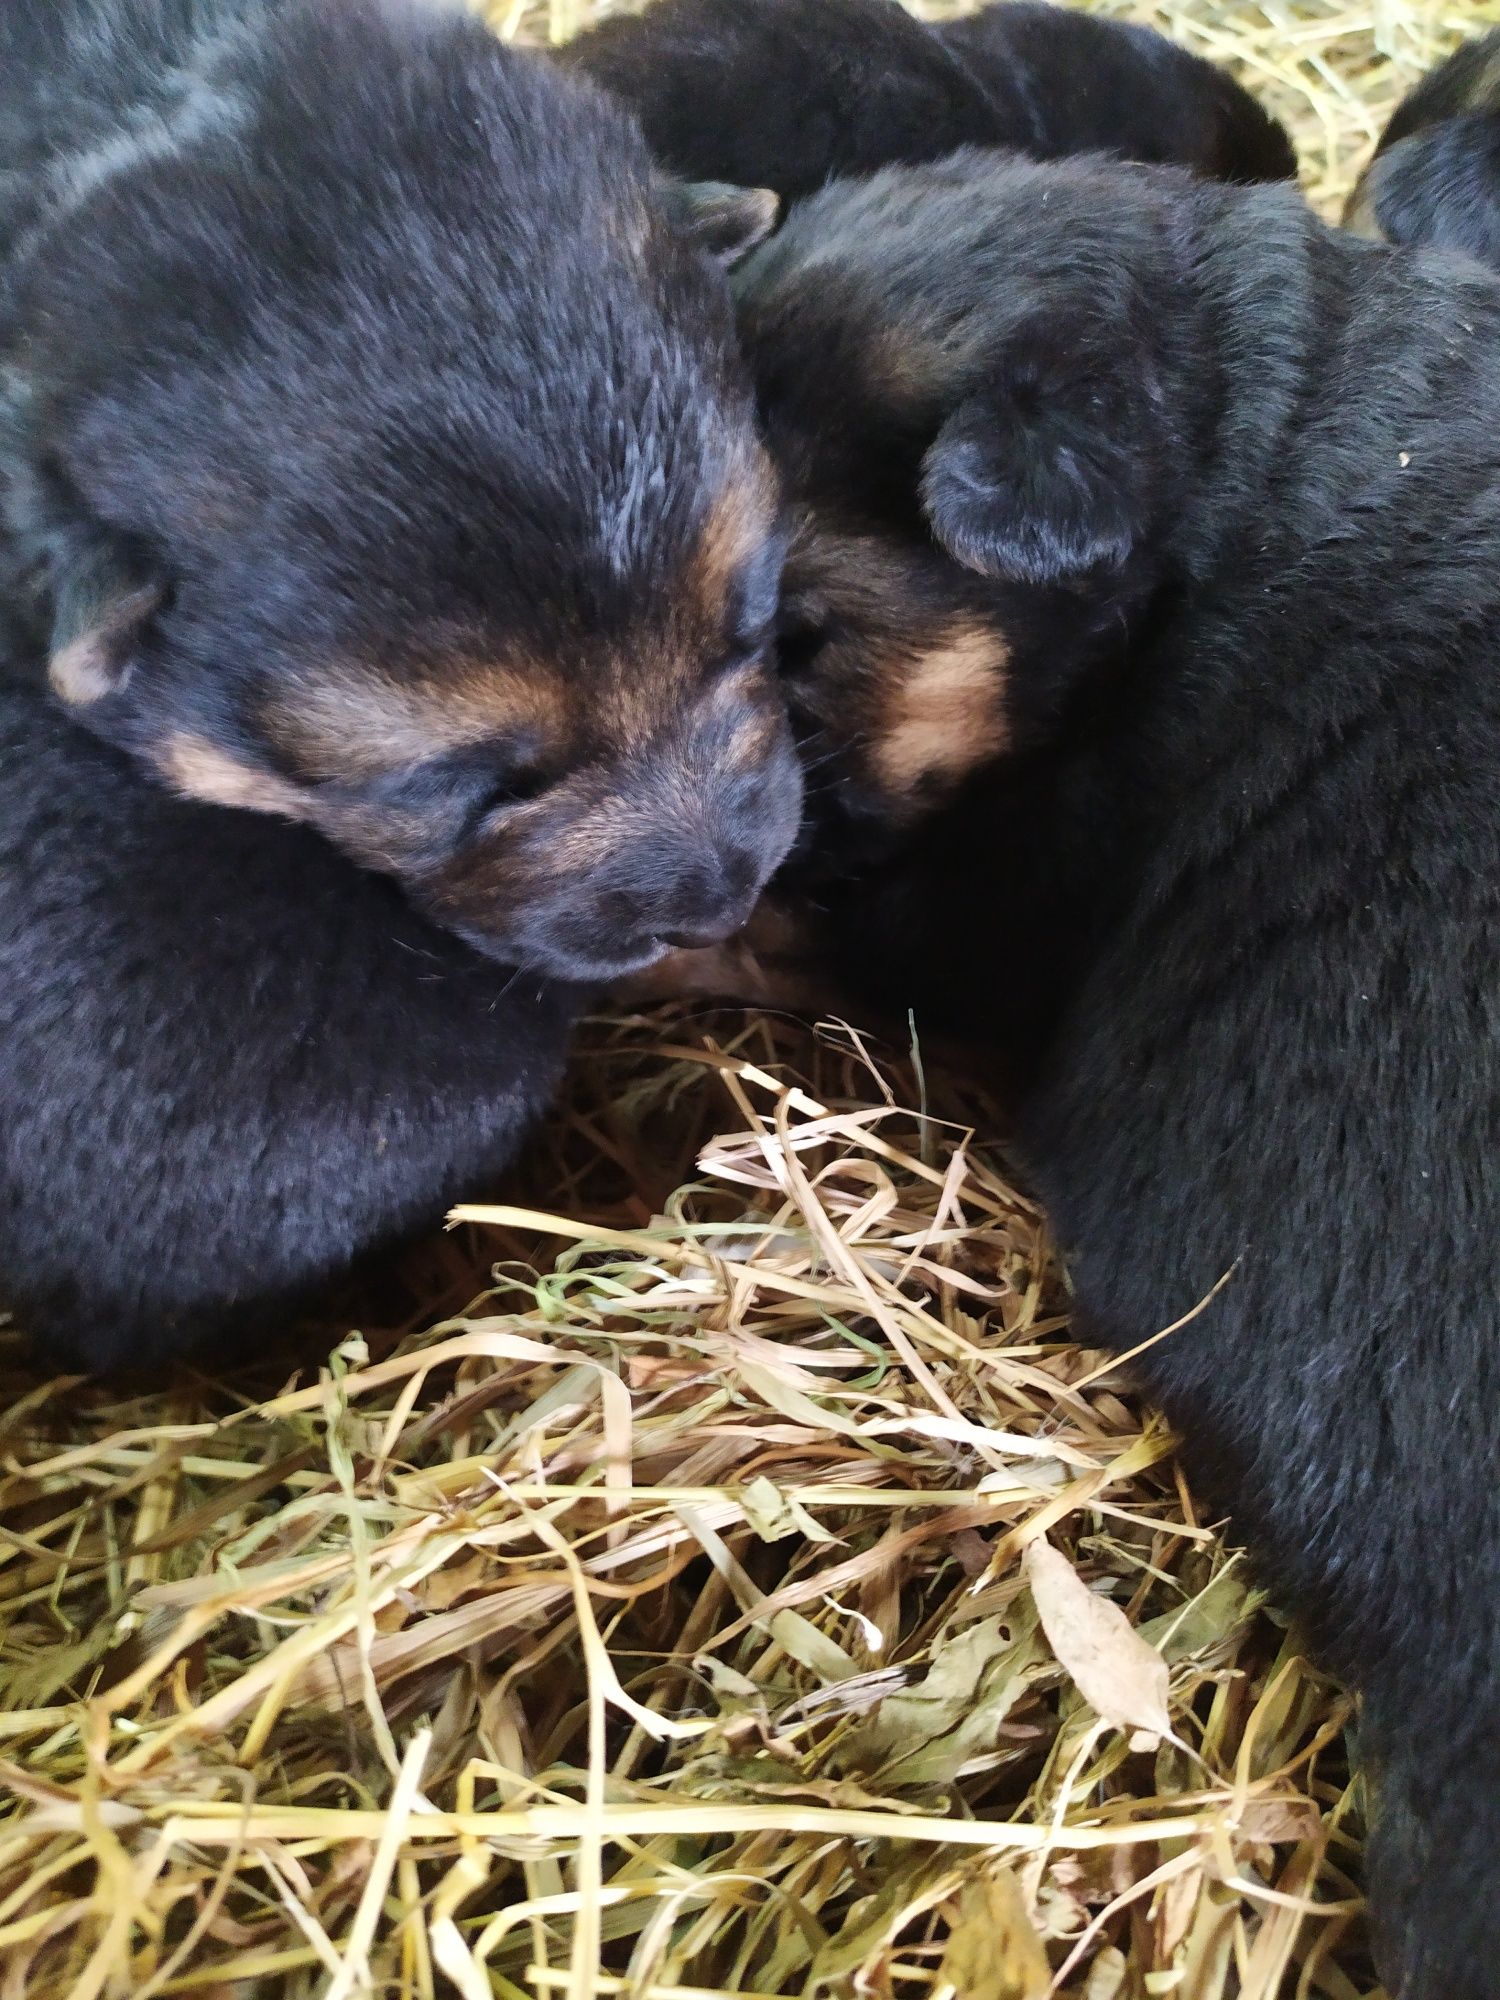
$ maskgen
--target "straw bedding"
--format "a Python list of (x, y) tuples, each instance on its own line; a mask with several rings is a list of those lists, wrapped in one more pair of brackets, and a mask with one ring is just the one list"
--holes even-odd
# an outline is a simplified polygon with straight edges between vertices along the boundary
[[(472, 1209), (325, 1330), (321, 1368), (267, 1358), (255, 1372), (130, 1398), (24, 1374), (13, 1334), (0, 1356), (0, 2000), (117, 1996), (684, 2000), (857, 1995), (876, 2000), (1260, 2000), (1371, 1995), (1358, 1896), (1362, 1823), (1345, 1694), (1318, 1674), (1184, 1486), (1165, 1431), (1118, 1370), (1069, 1343), (1066, 1287), (1041, 1216), (1012, 1185), (983, 1096), (847, 1029), (696, 1010), (592, 1027), (561, 1107), (506, 1201)], [(1395, 98), (1460, 29), (1500, 19), (1500, 5), (1105, 3), (1232, 65), (1295, 129), (1311, 197), (1333, 214)], [(501, 31), (532, 40), (571, 33), (588, 8), (492, 7)]]

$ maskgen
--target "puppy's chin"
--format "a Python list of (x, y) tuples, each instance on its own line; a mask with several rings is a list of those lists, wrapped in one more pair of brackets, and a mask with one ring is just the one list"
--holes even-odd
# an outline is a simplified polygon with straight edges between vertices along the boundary
[(601, 950), (596, 953), (582, 953), (562, 946), (495, 936), (462, 927), (452, 927), (456, 936), (487, 960), (510, 971), (518, 981), (530, 977), (579, 987), (602, 987), (643, 976), (669, 956), (672, 949), (662, 940), (632, 952)]

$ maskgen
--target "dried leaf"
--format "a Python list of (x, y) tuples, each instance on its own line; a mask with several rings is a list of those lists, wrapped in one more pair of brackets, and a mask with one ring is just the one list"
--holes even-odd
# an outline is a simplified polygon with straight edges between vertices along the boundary
[(1138, 1628), (1140, 1636), (1159, 1649), (1169, 1664), (1196, 1655), (1229, 1638), (1265, 1601), (1265, 1593), (1245, 1580), (1237, 1564), (1226, 1565), (1196, 1597), (1179, 1609), (1146, 1621)]
[(893, 1873), (876, 1892), (855, 1902), (838, 1931), (821, 1945), (811, 1965), (807, 1991), (841, 1999), (858, 1990), (858, 1974), (919, 1916), (959, 1891), (965, 1876), (942, 1857), (926, 1857)]
[(1159, 1737), (1170, 1736), (1167, 1663), (1132, 1627), (1119, 1607), (1090, 1591), (1069, 1562), (1042, 1537), (1028, 1545), (1024, 1567), (1042, 1627), (1054, 1653), (1100, 1718), (1114, 1726)]
[(887, 1783), (942, 1784), (950, 1782), (970, 1759), (993, 1749), (999, 1727), (1045, 1662), (1035, 1618), (1025, 1610), (976, 1622), (935, 1648), (928, 1671), (920, 1682), (888, 1697), (868, 1723), (845, 1740), (840, 1762), (866, 1770), (882, 1763)]
[(797, 1534), (812, 1543), (832, 1543), (839, 1539), (819, 1524), (798, 1501), (783, 1494), (771, 1480), (762, 1475), (751, 1481), (739, 1497), (746, 1519), (758, 1537), (767, 1542), (775, 1542)]
[(857, 1670), (849, 1655), (830, 1638), (798, 1613), (789, 1609), (777, 1612), (767, 1621), (767, 1629), (790, 1656), (819, 1677), (824, 1684), (854, 1677)]
[(1008, 1868), (996, 1867), (972, 1879), (965, 1887), (940, 1967), (937, 1985), (949, 1985), (961, 2000), (1045, 2000), (1052, 1982), (1047, 1955), (1033, 1925), (1017, 1881)]
[(1079, 2000), (1116, 2000), (1124, 1985), (1128, 1968), (1126, 1958), (1116, 1947), (1106, 1946), (1094, 1959), (1079, 1996)]
[(749, 1360), (741, 1360), (738, 1371), (745, 1386), (774, 1410), (809, 1429), (814, 1436), (833, 1431), (855, 1437), (860, 1436), (860, 1426), (831, 1401), (816, 1401), (787, 1379), (770, 1368)]

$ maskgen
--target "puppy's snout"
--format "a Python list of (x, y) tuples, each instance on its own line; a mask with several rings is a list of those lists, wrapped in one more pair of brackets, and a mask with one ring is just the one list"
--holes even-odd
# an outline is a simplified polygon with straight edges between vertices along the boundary
[(674, 867), (666, 856), (655, 874), (654, 892), (632, 898), (636, 947), (642, 951), (670, 947), (692, 948), (716, 943), (734, 934), (747, 922), (763, 879), (762, 867), (755, 856), (736, 851), (708, 863), (687, 859)]
[(569, 786), (559, 786), (512, 832), (495, 840), (462, 871), (439, 874), (428, 888), (429, 908), (489, 955), (557, 978), (587, 983), (624, 977), (644, 969), (674, 948), (699, 948), (719, 943), (744, 928), (766, 883), (790, 850), (801, 818), (802, 776), (784, 715), (710, 710), (697, 729), (676, 733)]

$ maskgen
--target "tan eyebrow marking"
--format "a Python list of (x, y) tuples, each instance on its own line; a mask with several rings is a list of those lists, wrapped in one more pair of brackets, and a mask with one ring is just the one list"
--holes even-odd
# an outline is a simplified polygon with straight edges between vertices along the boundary
[(205, 802), (299, 819), (305, 817), (305, 799), (296, 785), (248, 765), (203, 737), (186, 731), (170, 734), (153, 753), (153, 763), (174, 790), (185, 796)]
[(445, 671), (408, 682), (397, 681), (379, 669), (347, 664), (326, 668), (299, 681), (293, 690), (280, 692), (263, 713), (268, 733), (310, 783), (328, 779), (361, 780), (414, 765), (522, 727), (548, 734), (562, 731), (565, 721), (562, 687), (551, 676), (505, 663), (477, 660), (453, 662)]

